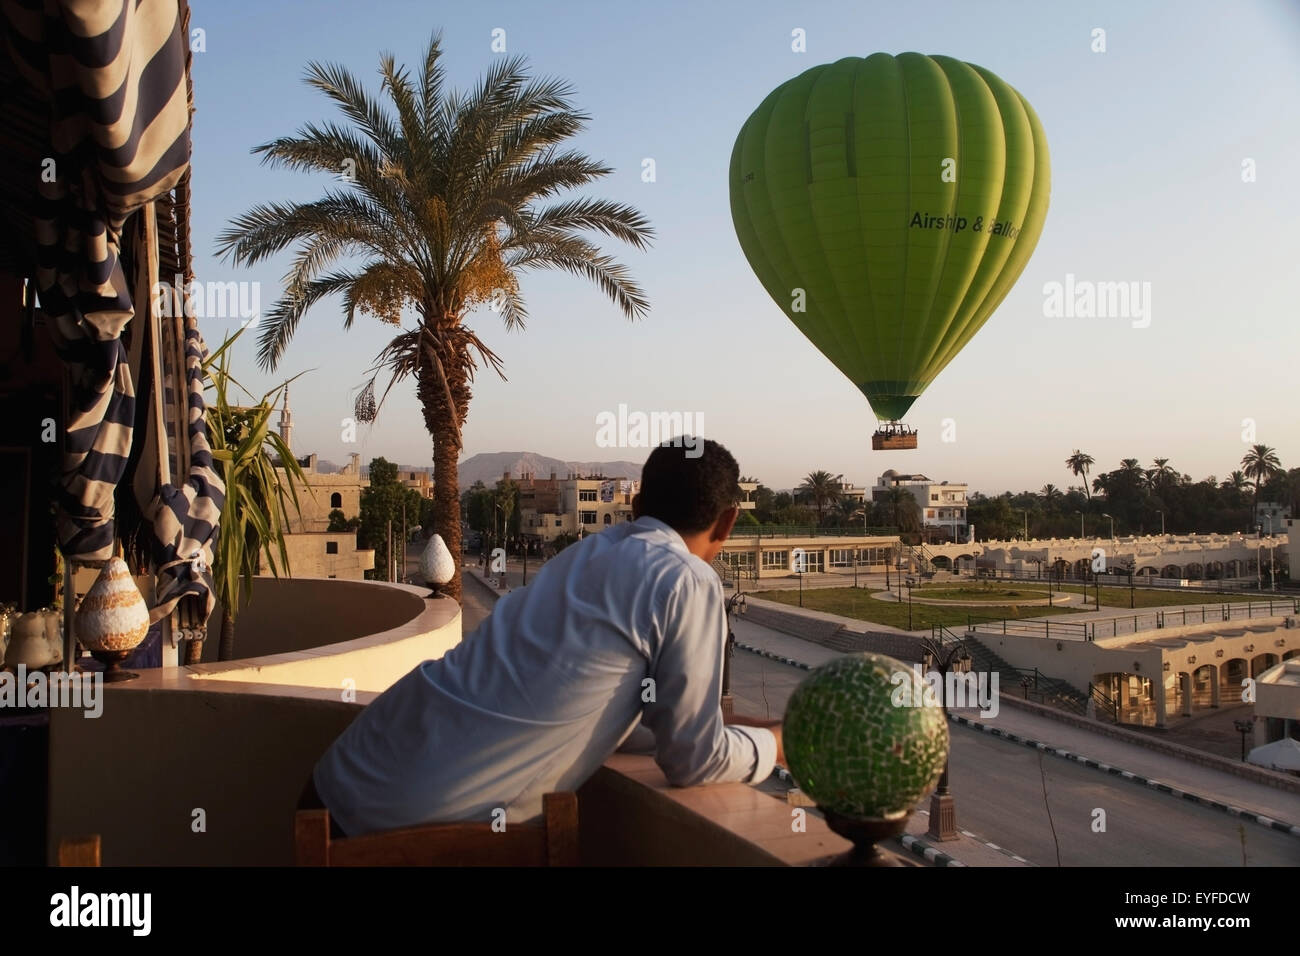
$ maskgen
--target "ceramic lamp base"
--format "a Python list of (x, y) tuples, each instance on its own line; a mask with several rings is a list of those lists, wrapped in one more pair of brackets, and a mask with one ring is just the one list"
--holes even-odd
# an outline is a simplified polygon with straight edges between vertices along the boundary
[(884, 855), (876, 844), (882, 841), (899, 835), (905, 831), (909, 814), (894, 820), (870, 819), (861, 819), (844, 816), (822, 807), (822, 811), (829, 829), (855, 844), (852, 849), (828, 861), (827, 866), (870, 867), (890, 867), (903, 865), (895, 859)]
[(103, 679), (105, 683), (128, 681), (140, 677), (135, 673), (121, 670), (121, 663), (131, 654), (133, 650), (107, 651), (91, 650), (91, 657), (104, 664)]

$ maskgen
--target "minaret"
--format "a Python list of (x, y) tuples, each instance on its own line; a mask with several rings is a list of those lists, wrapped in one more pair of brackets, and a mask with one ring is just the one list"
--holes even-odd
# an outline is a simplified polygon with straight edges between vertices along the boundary
[(289, 389), (286, 385), (284, 396), (284, 405), (280, 414), (278, 432), (285, 445), (292, 451), (291, 436), (292, 426), (291, 413), (289, 409)]

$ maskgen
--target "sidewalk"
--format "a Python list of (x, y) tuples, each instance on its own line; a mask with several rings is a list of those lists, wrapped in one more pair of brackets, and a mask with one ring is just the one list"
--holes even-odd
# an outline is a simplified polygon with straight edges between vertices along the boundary
[[(1028, 712), (1002, 707), (996, 717), (982, 718), (976, 710), (954, 710), (954, 714), (1019, 737), (1026, 737), (1105, 765), (1162, 783), (1197, 796), (1291, 824), (1300, 824), (1300, 798), (1281, 790), (1187, 762), (1134, 744), (1097, 734)], [(761, 651), (813, 666), (840, 655), (824, 647), (756, 626), (747, 626), (737, 622), (736, 639)]]

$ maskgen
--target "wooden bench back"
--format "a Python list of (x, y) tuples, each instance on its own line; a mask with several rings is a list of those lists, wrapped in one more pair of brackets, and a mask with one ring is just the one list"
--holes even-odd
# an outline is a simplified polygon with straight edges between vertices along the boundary
[(576, 793), (569, 792), (544, 794), (542, 822), (529, 824), (511, 824), (498, 833), (489, 823), (430, 824), (341, 839), (331, 838), (328, 810), (298, 810), (295, 819), (295, 859), (298, 866), (573, 866), (578, 864), (578, 813)]

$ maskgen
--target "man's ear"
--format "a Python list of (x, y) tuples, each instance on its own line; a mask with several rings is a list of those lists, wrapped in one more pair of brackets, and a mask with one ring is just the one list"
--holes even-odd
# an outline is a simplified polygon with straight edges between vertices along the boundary
[(710, 536), (710, 541), (725, 541), (730, 535), (738, 518), (739, 508), (734, 506), (720, 513)]

